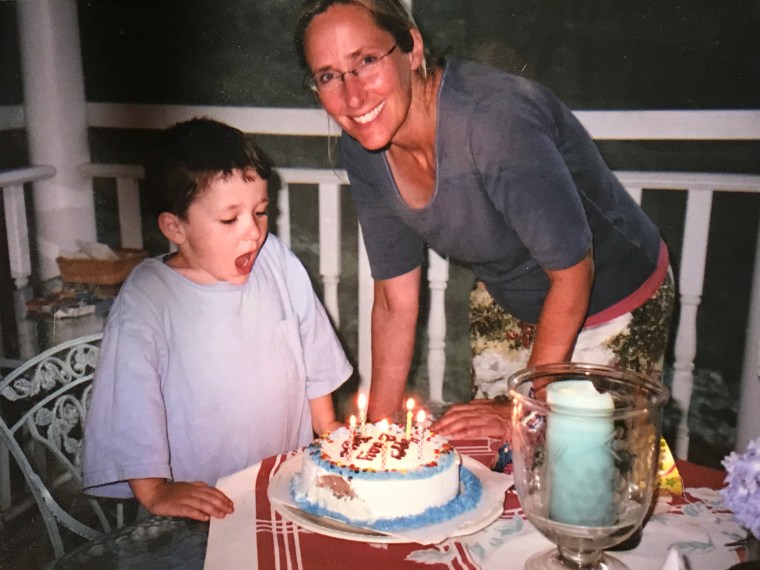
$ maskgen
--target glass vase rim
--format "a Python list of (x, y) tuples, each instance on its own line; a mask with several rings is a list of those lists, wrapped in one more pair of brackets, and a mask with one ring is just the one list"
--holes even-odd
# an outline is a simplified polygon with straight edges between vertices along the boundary
[[(552, 376), (569, 375), (585, 376), (589, 377), (606, 375), (615, 380), (628, 379), (637, 379), (640, 385), (651, 393), (650, 405), (658, 407), (664, 406), (670, 396), (670, 391), (663, 383), (657, 380), (655, 376), (633, 371), (615, 368), (610, 366), (583, 362), (563, 362), (527, 367), (516, 372), (508, 378), (508, 383), (510, 399), (530, 402), (534, 405), (549, 409), (549, 405), (546, 402), (518, 392), (516, 388), (525, 382), (537, 377), (544, 375)], [(606, 411), (588, 409), (583, 412), (592, 415), (605, 415)], [(555, 405), (551, 407), (559, 411), (567, 407)], [(615, 413), (624, 411), (631, 408), (616, 408)], [(584, 378), (571, 378), (579, 380)]]

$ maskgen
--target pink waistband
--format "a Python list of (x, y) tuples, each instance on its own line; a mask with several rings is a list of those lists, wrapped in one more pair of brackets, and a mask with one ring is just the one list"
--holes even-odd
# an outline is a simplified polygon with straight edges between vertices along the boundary
[(659, 250), (657, 266), (652, 274), (643, 283), (638, 289), (620, 301), (605, 309), (588, 317), (584, 324), (584, 328), (596, 326), (610, 321), (639, 307), (652, 297), (662, 283), (667, 274), (669, 266), (669, 255), (665, 243), (661, 240)]

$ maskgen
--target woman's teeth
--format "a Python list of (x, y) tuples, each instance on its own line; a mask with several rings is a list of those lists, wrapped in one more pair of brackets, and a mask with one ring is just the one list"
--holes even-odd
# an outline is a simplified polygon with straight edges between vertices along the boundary
[(360, 124), (366, 124), (370, 122), (376, 118), (382, 110), (385, 104), (384, 100), (377, 106), (373, 109), (367, 113), (361, 116), (353, 117), (353, 120)]

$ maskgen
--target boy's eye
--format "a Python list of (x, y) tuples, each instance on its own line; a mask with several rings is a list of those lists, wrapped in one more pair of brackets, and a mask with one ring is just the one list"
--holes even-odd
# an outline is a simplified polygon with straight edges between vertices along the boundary
[(230, 225), (236, 222), (237, 221), (237, 217), (234, 218), (221, 220), (221, 223), (225, 225)]
[(268, 210), (264, 210), (262, 211), (256, 212), (256, 215), (260, 217), (264, 217), (269, 215), (269, 214)]

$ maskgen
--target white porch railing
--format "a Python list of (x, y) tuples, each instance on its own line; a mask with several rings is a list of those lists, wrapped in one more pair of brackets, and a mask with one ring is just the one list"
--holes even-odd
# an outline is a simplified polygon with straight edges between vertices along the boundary
[[(713, 192), (760, 192), (760, 176), (682, 172), (639, 172), (625, 171), (616, 173), (630, 194), (640, 203), (643, 190), (660, 191), (685, 191), (687, 196), (681, 268), (678, 277), (681, 311), (675, 342), (675, 374), (672, 396), (683, 412), (677, 435), (676, 455), (686, 457), (688, 449), (687, 413), (692, 392), (694, 363), (697, 347), (696, 318), (702, 294)], [(180, 120), (202, 115), (225, 121), (251, 133), (281, 134), (309, 136), (337, 134), (337, 130), (321, 111), (311, 110), (112, 105), (89, 103), (88, 110), (90, 126), (117, 128), (162, 128)], [(606, 112), (587, 111), (576, 113), (596, 139), (634, 140), (655, 139), (682, 140), (760, 140), (760, 111), (664, 112)], [(276, 221), (276, 231), (286, 242), (290, 241), (290, 198), (298, 184), (316, 184), (319, 189), (319, 240), (320, 268), (325, 306), (338, 326), (341, 319), (338, 296), (342, 273), (341, 204), (347, 179), (343, 170), (282, 168), (277, 170), (282, 183), (278, 195), (279, 215)], [(446, 312), (444, 296), (448, 281), (448, 263), (431, 251), (428, 273), (431, 306), (427, 323), (429, 394), (430, 402), (442, 402), (446, 349)], [(121, 242), (122, 247), (142, 247), (138, 184), (143, 168), (132, 165), (89, 164), (81, 166), (89, 176), (116, 179)], [(28, 260), (29, 244), (25, 220), (19, 216), (24, 210), (22, 184), (37, 179), (29, 176), (53, 176), (51, 167), (37, 167), (0, 174), (4, 200), (8, 193), (20, 198), (9, 211), (18, 213), (19, 219), (7, 225), (14, 277), (19, 284), (29, 277), (31, 270)], [(345, 284), (358, 290), (358, 360), (361, 382), (366, 390), (370, 375), (370, 313), (372, 301), (372, 283), (363, 243), (359, 238), (358, 284)], [(756, 344), (747, 346), (745, 357), (745, 376), (756, 381), (758, 370)], [(757, 330), (760, 315), (750, 315), (750, 330)], [(754, 298), (760, 286), (759, 269), (755, 266)]]
[(10, 264), (11, 275), (17, 288), (21, 288), (27, 285), (32, 272), (30, 256), (30, 242), (28, 232), (28, 225), (25, 206), (24, 184), (54, 177), (56, 170), (50, 166), (33, 166), (25, 168), (0, 173), (0, 186), (2, 190), (6, 229), (8, 235)]

